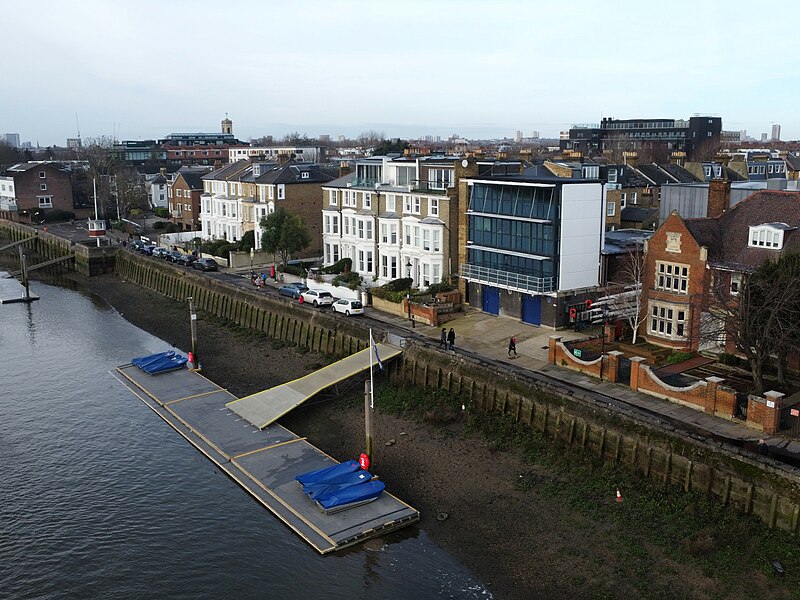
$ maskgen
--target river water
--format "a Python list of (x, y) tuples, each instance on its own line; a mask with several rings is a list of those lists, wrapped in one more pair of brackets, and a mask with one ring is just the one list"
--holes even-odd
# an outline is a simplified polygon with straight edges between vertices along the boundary
[(373, 599), (485, 598), (492, 597), (472, 575), (415, 527), (332, 556), (321, 557), (227, 477), (113, 378), (109, 371), (137, 356), (167, 349), (167, 344), (128, 323), (101, 299), (58, 287), (34, 283), (31, 290), (42, 298), (31, 304), (0, 304), (0, 598), (22, 599), (215, 598)]

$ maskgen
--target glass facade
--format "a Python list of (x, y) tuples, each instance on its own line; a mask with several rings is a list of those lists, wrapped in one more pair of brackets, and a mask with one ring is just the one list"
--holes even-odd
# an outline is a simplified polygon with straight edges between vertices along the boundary
[(472, 186), (469, 207), (469, 211), (500, 215), (554, 221), (559, 218), (559, 203), (556, 189), (552, 187), (544, 187), (497, 185), (490, 185), (477, 183)]
[(548, 187), (476, 184), (472, 186), (469, 207), (470, 212), (484, 214), (468, 214), (469, 234), (468, 262), (472, 265), (523, 275), (544, 278), (554, 277), (556, 258), (558, 249), (555, 238), (560, 209), (559, 197), (556, 188)]

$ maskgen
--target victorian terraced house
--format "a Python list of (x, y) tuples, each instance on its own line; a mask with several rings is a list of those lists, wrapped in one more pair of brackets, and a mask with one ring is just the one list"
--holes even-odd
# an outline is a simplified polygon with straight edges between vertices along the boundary
[(325, 265), (332, 264), (343, 258), (353, 259), (353, 269), (378, 286), (401, 277), (412, 277), (415, 286), (424, 287), (440, 282), (454, 271), (453, 262), (457, 256), (457, 212), (454, 208), (457, 200), (455, 185), (459, 158), (446, 157), (403, 158), (373, 157), (356, 161), (354, 172), (323, 186), (323, 248)]

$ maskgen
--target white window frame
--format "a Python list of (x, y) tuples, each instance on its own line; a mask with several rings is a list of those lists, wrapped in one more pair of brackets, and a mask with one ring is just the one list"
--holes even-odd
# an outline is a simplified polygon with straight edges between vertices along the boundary
[(673, 340), (683, 340), (687, 339), (688, 326), (688, 307), (684, 306), (660, 302), (651, 302), (648, 315), (648, 331), (650, 335)]
[(429, 198), (429, 205), (428, 212), (429, 216), (439, 216), (439, 198)]
[(332, 190), (330, 191), (329, 200), (329, 205), (332, 206), (338, 206), (338, 190)]
[(607, 204), (607, 216), (610, 217), (614, 217), (616, 213), (616, 203), (613, 201), (608, 201)]
[(53, 208), (52, 199), (52, 195), (47, 196), (37, 196), (38, 204), (38, 208)]
[(688, 295), (688, 289), (690, 270), (688, 265), (663, 261), (656, 261), (656, 270), (654, 284), (655, 289), (683, 295)]

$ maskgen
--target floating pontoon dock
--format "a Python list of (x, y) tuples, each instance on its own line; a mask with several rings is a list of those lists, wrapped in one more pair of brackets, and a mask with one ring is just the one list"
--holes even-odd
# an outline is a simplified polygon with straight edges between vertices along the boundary
[(180, 370), (153, 376), (144, 373), (132, 365), (125, 365), (117, 369), (127, 387), (156, 413), (281, 520), (322, 554), (341, 549), (406, 526), (419, 520), (419, 512), (385, 491), (376, 501), (327, 515), (303, 493), (302, 488), (294, 479), (296, 475), (335, 464), (335, 460), (282, 426), (274, 424), (262, 429), (251, 424), (226, 406), (237, 398), (199, 374), (188, 370)]
[[(263, 429), (293, 409), (323, 390), (360, 373), (370, 368), (370, 358), (369, 354), (372, 350), (369, 347), (303, 377), (261, 392), (227, 403), (228, 408), (255, 426)], [(377, 344), (377, 353), (383, 361), (389, 360), (401, 354), (401, 349), (385, 344)]]

